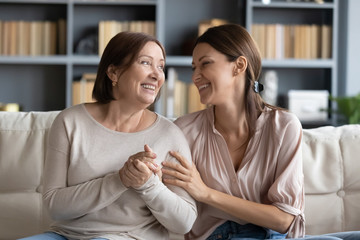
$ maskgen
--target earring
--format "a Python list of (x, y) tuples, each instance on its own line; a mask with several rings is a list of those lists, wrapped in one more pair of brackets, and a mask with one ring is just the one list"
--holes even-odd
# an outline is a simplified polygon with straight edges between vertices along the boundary
[(114, 88), (117, 84), (117, 82), (116, 81), (112, 81), (112, 85)]
[(257, 81), (255, 81), (254, 84), (254, 88), (253, 88), (256, 93), (261, 93), (259, 92), (263, 91), (264, 88), (262, 84)]
[(235, 77), (238, 73), (236, 72), (234, 72)]

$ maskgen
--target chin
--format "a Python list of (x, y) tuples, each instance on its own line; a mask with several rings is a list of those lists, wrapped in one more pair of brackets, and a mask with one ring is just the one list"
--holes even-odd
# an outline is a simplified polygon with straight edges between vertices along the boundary
[(211, 104), (207, 98), (201, 98), (200, 96), (200, 101), (201, 103), (206, 105)]

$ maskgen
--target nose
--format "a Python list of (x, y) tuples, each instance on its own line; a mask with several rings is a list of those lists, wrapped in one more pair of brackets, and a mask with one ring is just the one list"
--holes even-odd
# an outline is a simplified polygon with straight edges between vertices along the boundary
[(200, 81), (201, 77), (200, 71), (196, 69), (195, 69), (192, 74), (192, 81), (195, 83), (199, 81)]
[(155, 66), (153, 66), (151, 74), (151, 78), (156, 81), (161, 80), (163, 77), (164, 79), (164, 71)]

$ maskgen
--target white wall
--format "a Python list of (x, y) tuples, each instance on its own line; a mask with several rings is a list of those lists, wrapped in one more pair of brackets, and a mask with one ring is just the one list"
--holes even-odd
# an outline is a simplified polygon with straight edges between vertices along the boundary
[(352, 96), (360, 93), (360, 0), (340, 0), (340, 18), (339, 31), (340, 35), (339, 48), (338, 50), (339, 54), (339, 95), (345, 95)]

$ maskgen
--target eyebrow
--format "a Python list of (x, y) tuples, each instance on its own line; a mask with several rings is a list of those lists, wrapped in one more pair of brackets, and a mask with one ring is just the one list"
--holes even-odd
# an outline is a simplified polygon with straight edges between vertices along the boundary
[[(149, 57), (147, 58), (155, 59), (151, 56), (147, 55), (139, 55), (138, 58), (145, 57)], [(163, 58), (159, 60), (165, 62), (165, 59)]]
[[(211, 56), (205, 55), (201, 57), (197, 60), (200, 61), (204, 58), (209, 57)], [(193, 60), (192, 63), (193, 64), (194, 64)]]

